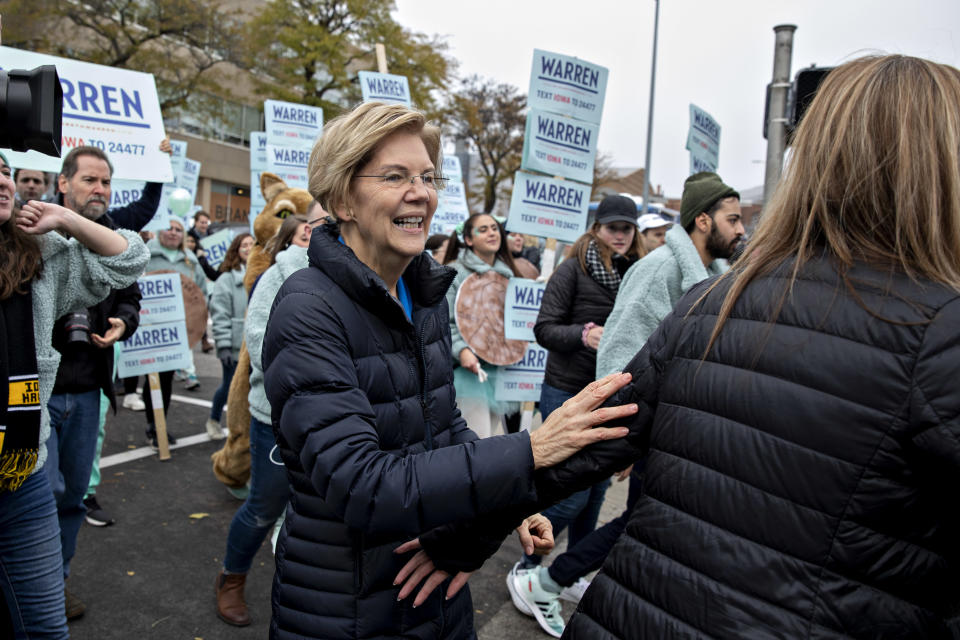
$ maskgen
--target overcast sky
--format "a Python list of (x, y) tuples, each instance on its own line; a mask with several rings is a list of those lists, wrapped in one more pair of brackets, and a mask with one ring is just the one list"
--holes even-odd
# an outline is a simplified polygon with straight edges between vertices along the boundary
[[(718, 172), (730, 185), (743, 190), (762, 184), (766, 143), (762, 136), (765, 88), (772, 76), (775, 24), (796, 24), (791, 74), (808, 65), (829, 66), (869, 53), (899, 53), (923, 57), (960, 67), (960, 0), (920, 0), (895, 2), (888, 0), (661, 0), (651, 176), (653, 184), (661, 184), (668, 196), (679, 196), (689, 169), (689, 153), (685, 150), (691, 102), (710, 113), (722, 126)], [(616, 166), (644, 166), (655, 0), (490, 0), (480, 3), (444, 3), (433, 0), (396, 0), (398, 21), (410, 29), (446, 37), (462, 77), (474, 73), (516, 85), (526, 94), (534, 47), (576, 57), (609, 68), (609, 80), (599, 138), (599, 149), (612, 154)]]

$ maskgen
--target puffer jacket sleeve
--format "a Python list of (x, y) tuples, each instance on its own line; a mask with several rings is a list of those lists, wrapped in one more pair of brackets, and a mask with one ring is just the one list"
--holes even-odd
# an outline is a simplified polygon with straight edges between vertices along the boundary
[(357, 366), (351, 356), (346, 335), (363, 328), (345, 327), (322, 293), (312, 288), (297, 290), (288, 279), (274, 303), (263, 346), (266, 392), (272, 408), (272, 420), (279, 447), (291, 472), (303, 473), (318, 496), (349, 526), (368, 534), (415, 535), (448, 522), (478, 517), (513, 504), (533, 501), (533, 458), (527, 433), (475, 441), (401, 457), (381, 450), (373, 409), (359, 382)]
[(912, 439), (914, 445), (927, 454), (956, 482), (960, 473), (960, 391), (957, 386), (957, 381), (960, 377), (960, 333), (957, 329), (960, 325), (960, 299), (955, 299), (942, 307), (926, 329), (923, 344), (917, 358), (911, 400), (911, 426), (916, 432)]
[(230, 272), (217, 279), (213, 286), (213, 292), (210, 299), (209, 311), (212, 322), (213, 338), (217, 349), (240, 347), (232, 344), (232, 319), (236, 314), (233, 308), (233, 289), (235, 285), (236, 272)]
[[(631, 431), (625, 438), (599, 442), (583, 449), (560, 464), (535, 472), (536, 500), (526, 503), (519, 503), (481, 520), (454, 523), (425, 533), (420, 536), (421, 545), (437, 567), (448, 572), (475, 571), (496, 552), (506, 536), (527, 516), (556, 503), (574, 493), (589, 487), (640, 459), (648, 451), (649, 431), (656, 409), (660, 383), (665, 363), (674, 348), (682, 316), (675, 311), (661, 326), (624, 370), (633, 376), (631, 382), (607, 402), (605, 407), (636, 403), (639, 409), (630, 422), (618, 421), (600, 426), (627, 426)], [(688, 307), (681, 302), (677, 309)]]
[(112, 256), (103, 256), (91, 251), (74, 239), (69, 240), (50, 232), (44, 236), (43, 258), (45, 262), (43, 277), (57, 279), (51, 290), (57, 291), (55, 317), (59, 317), (68, 312), (96, 304), (105, 298), (111, 290), (131, 286), (142, 273), (150, 255), (139, 235), (131, 231), (121, 229), (116, 231), (127, 240), (127, 248), (119, 254)]
[(544, 292), (534, 329), (537, 343), (549, 351), (568, 352), (584, 349), (582, 338), (583, 324), (570, 324), (572, 308), (576, 301), (577, 291), (576, 285), (578, 264), (576, 258), (572, 257), (563, 263), (549, 280)]

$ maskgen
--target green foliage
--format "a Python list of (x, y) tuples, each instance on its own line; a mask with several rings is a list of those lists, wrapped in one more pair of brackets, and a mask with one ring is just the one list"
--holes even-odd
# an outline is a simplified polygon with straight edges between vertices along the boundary
[(478, 155), (480, 168), (483, 174), (483, 192), (473, 197), (477, 205), (482, 204), (482, 211), (487, 214), (493, 210), (498, 198), (509, 198), (510, 190), (505, 187), (521, 164), (525, 123), (526, 97), (515, 86), (474, 75), (462, 81), (459, 91), (452, 94), (445, 114), (447, 122), (452, 126), (452, 134), (456, 139), (466, 141)]
[(436, 111), (435, 92), (446, 84), (454, 69), (454, 63), (447, 55), (444, 42), (405, 29), (392, 19), (393, 2), (389, 0), (271, 0), (262, 7), (250, 22), (249, 41), (253, 66), (258, 72), (257, 90), (265, 97), (293, 101), (323, 107), (327, 120), (361, 99), (357, 71), (376, 70), (375, 44), (385, 44), (389, 73), (407, 76), (415, 104), (429, 114)]
[(2, 0), (0, 10), (4, 15), (16, 17), (5, 22), (4, 44), (105, 65), (152, 73), (156, 78), (163, 112), (185, 105), (191, 94), (198, 89), (222, 93), (211, 72), (220, 64), (241, 62), (241, 46), (239, 14), (226, 10), (220, 0)]

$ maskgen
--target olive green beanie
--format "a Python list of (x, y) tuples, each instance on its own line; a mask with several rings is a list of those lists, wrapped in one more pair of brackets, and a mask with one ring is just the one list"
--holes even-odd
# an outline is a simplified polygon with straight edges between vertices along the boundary
[(719, 175), (712, 172), (699, 172), (688, 177), (685, 181), (681, 204), (681, 225), (685, 228), (701, 213), (708, 211), (717, 201), (731, 196), (739, 198), (739, 193), (731, 187), (723, 183)]

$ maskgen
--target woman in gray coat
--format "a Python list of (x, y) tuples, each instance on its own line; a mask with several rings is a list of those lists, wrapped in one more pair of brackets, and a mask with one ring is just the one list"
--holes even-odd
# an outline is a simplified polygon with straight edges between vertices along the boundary
[(224, 435), (220, 422), (223, 407), (227, 399), (230, 383), (233, 377), (243, 338), (244, 319), (247, 303), (247, 296), (243, 283), (247, 258), (255, 242), (253, 236), (247, 232), (236, 236), (231, 243), (219, 268), (221, 275), (215, 282), (210, 300), (209, 311), (213, 326), (213, 335), (217, 351), (217, 355), (222, 367), (222, 381), (213, 398), (211, 412), (206, 424), (206, 430), (209, 437), (214, 440), (222, 439)]

